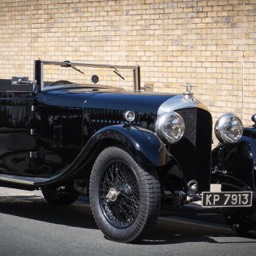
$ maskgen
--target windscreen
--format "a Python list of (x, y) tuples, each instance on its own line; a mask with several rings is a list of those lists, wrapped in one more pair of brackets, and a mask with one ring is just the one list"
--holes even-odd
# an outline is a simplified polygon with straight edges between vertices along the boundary
[(104, 66), (104, 65), (97, 67), (97, 65), (89, 66), (76, 65), (69, 62), (65, 62), (61, 64), (63, 65), (52, 64), (48, 62), (43, 64), (42, 72), (43, 76), (43, 90), (45, 87), (49, 88), (49, 86), (92, 86), (92, 87), (96, 85), (106, 87), (116, 87), (130, 91), (134, 90), (134, 68), (129, 69), (126, 67), (117, 67), (109, 65)]

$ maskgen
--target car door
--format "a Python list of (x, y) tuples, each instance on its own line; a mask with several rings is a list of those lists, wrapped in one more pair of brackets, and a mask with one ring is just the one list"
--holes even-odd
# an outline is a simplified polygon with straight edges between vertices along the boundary
[(36, 145), (33, 133), (33, 128), (31, 125), (33, 98), (33, 91), (26, 91), (18, 90), (13, 87), (3, 89), (0, 88), (0, 173), (17, 175), (28, 176), (32, 176), (36, 174), (36, 169), (33, 165), (33, 157), (35, 156), (33, 152), (36, 152)]

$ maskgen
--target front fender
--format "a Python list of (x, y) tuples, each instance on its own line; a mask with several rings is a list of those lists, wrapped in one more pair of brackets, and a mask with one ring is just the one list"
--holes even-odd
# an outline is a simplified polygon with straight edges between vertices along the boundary
[(255, 166), (256, 160), (256, 132), (255, 128), (245, 128), (244, 131), (243, 135), (241, 140), (244, 141), (246, 141), (250, 146), (250, 150), (249, 152), (253, 160)]
[(143, 166), (152, 166), (156, 167), (164, 165), (169, 161), (167, 150), (163, 142), (159, 140), (157, 136), (153, 132), (139, 127), (119, 125), (111, 126), (105, 127), (95, 133), (88, 141), (79, 154), (72, 163), (60, 171), (58, 175), (48, 178), (46, 181), (38, 182), (34, 185), (40, 187), (68, 180), (71, 176), (75, 176), (82, 171), (84, 175), (84, 170), (91, 166), (97, 156), (105, 147), (113, 145), (121, 145), (131, 153), (135, 157), (137, 162)]
[(242, 156), (248, 159), (249, 164), (247, 167), (251, 170), (254, 166), (256, 162), (256, 140), (253, 138), (246, 136), (242, 136), (238, 143), (225, 145), (220, 143), (218, 146), (213, 149), (212, 153), (212, 157), (213, 161), (218, 157), (221, 151), (223, 151), (224, 155), (224, 162), (231, 161), (229, 160), (233, 157), (231, 156), (237, 155)]
[(220, 143), (212, 152), (212, 181), (216, 182), (233, 184), (233, 186), (238, 188), (245, 189), (245, 187), (249, 187), (253, 190), (255, 190), (255, 182), (256, 184), (255, 175), (256, 175), (254, 167), (256, 162), (256, 140), (250, 137), (244, 135), (239, 141), (238, 143), (225, 145)]
[(165, 146), (163, 142), (151, 131), (140, 127), (132, 126), (117, 125), (115, 126), (106, 127), (96, 132), (90, 139), (86, 144), (85, 148), (92, 148), (93, 152), (97, 153), (97, 149), (101, 149), (107, 145), (111, 144), (117, 144), (122, 146), (126, 149), (142, 164), (147, 164), (155, 166), (160, 166), (164, 165), (168, 162), (167, 151)]

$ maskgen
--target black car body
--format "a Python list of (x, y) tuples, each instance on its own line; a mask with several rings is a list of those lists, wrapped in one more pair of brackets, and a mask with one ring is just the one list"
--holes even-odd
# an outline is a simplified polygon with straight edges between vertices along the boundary
[[(72, 204), (80, 194), (89, 196), (93, 214), (100, 229), (110, 239), (123, 242), (131, 242), (140, 239), (156, 219), (161, 205), (165, 204), (178, 207), (195, 200), (200, 200), (203, 190), (206, 195), (206, 207), (217, 207), (212, 199), (217, 199), (219, 195), (207, 194), (210, 188), (211, 172), (218, 173), (216, 164), (211, 168), (212, 124), (212, 117), (207, 108), (192, 95), (190, 85), (182, 95), (145, 93), (140, 87), (140, 66), (118, 66), (46, 61), (36, 60), (35, 65), (35, 81), (30, 81), (26, 78), (14, 78), (12, 84), (8, 81), (1, 80), (0, 106), (0, 186), (32, 190), (40, 189), (48, 202), (58, 204)], [(132, 70), (134, 92), (128, 92), (122, 88), (99, 85), (95, 83), (80, 84), (64, 80), (46, 81), (44, 77), (45, 66), (53, 66), (64, 70), (69, 69), (84, 73), (76, 67), (97, 67), (111, 69), (119, 79), (125, 79), (118, 69)], [(242, 131), (240, 120), (231, 113), (225, 121), (228, 125), (221, 134), (231, 134), (231, 143), (235, 143), (240, 139)], [(252, 193), (247, 193), (248, 188), (242, 187), (242, 202), (235, 203), (233, 207), (245, 206), (251, 209), (252, 201)], [(98, 83), (99, 77), (93, 74), (92, 81)], [(255, 177), (252, 186), (255, 193)], [(221, 181), (216, 177), (215, 182)], [(217, 162), (218, 169), (221, 163)]]

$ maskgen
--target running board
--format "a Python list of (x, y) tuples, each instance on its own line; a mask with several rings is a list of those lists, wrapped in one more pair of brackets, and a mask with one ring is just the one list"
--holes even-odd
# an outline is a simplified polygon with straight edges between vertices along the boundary
[(17, 184), (27, 186), (37, 186), (38, 183), (43, 183), (49, 181), (49, 179), (47, 178), (38, 178), (30, 177), (20, 176), (14, 175), (0, 174), (0, 182), (14, 183)]

